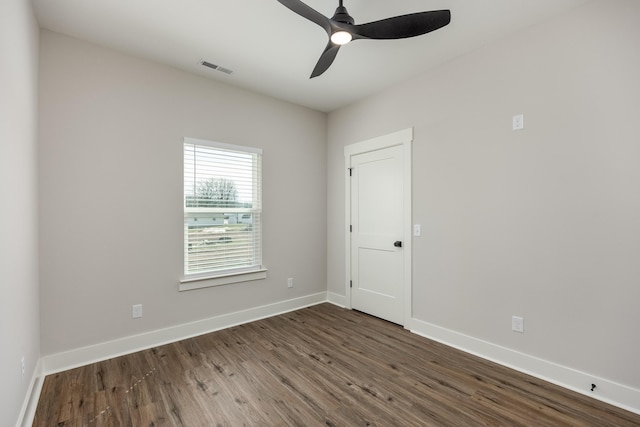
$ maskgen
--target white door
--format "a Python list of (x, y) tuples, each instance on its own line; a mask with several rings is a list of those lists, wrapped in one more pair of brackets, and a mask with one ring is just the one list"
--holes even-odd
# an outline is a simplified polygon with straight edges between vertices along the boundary
[(409, 148), (402, 144), (349, 155), (350, 183), (350, 299), (353, 308), (398, 324), (404, 324), (406, 283), (410, 283), (410, 268), (407, 270), (407, 249), (406, 232), (407, 226), (406, 197), (410, 198), (409, 186), (405, 183), (405, 150)]

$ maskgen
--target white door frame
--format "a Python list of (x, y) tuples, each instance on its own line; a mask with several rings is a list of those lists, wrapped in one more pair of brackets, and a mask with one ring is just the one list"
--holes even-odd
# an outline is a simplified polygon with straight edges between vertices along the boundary
[(351, 156), (396, 146), (403, 146), (403, 184), (404, 188), (403, 195), (403, 240), (404, 262), (403, 269), (404, 273), (403, 294), (403, 324), (405, 328), (409, 327), (412, 316), (412, 186), (412, 152), (413, 128), (409, 128), (400, 131), (349, 145), (344, 148), (345, 166), (345, 232), (346, 277), (345, 278), (346, 308), (352, 309), (350, 284), (351, 276), (351, 234), (350, 230), (351, 214), (351, 182), (350, 178)]

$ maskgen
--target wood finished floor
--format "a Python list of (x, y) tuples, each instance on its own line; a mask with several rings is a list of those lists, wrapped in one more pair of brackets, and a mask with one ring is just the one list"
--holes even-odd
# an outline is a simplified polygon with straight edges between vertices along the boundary
[(52, 375), (45, 378), (33, 426), (478, 426), (640, 426), (640, 416), (600, 402), (412, 334), (400, 327), (360, 313), (324, 304)]

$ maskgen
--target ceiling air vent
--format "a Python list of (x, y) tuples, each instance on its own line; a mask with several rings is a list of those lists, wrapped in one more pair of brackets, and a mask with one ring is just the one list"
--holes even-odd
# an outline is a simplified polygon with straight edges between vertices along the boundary
[(203, 60), (200, 61), (201, 65), (202, 65), (213, 69), (229, 75), (233, 73), (233, 71), (231, 70)]

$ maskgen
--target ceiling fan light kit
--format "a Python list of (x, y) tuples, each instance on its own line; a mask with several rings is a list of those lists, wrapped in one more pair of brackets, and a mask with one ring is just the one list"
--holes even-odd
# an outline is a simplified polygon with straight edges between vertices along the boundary
[(352, 40), (352, 36), (349, 32), (345, 31), (336, 31), (338, 32), (334, 32), (331, 36), (331, 41), (334, 43), (339, 45), (343, 45), (348, 43)]
[(339, 0), (339, 4), (332, 18), (328, 18), (299, 0), (277, 0), (282, 4), (294, 12), (322, 27), (327, 33), (329, 41), (313, 71), (310, 78), (316, 77), (324, 73), (334, 61), (340, 47), (353, 40), (362, 39), (375, 39), (384, 40), (408, 38), (418, 36), (442, 28), (450, 23), (451, 15), (450, 10), (442, 10), (413, 13), (389, 18), (364, 24), (356, 25), (354, 20), (343, 5), (343, 0)]

